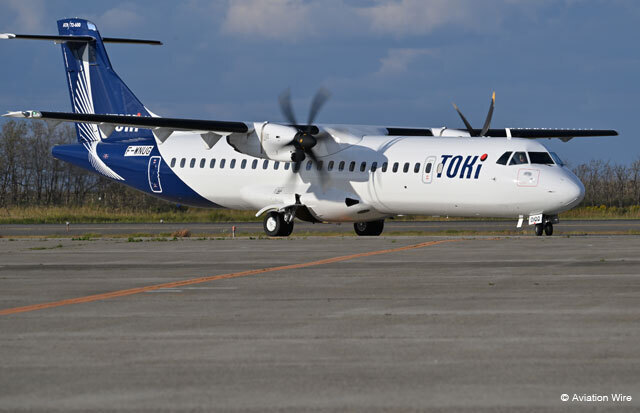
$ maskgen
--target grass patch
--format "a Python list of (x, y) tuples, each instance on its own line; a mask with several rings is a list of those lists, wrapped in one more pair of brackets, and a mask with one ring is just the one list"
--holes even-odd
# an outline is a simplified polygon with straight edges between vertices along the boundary
[(263, 218), (255, 218), (255, 211), (242, 211), (222, 209), (207, 209), (186, 207), (176, 208), (165, 211), (157, 211), (122, 209), (106, 208), (88, 206), (80, 207), (45, 207), (12, 207), (0, 209), (0, 224), (64, 224), (68, 222), (72, 225), (78, 223), (155, 223), (220, 222), (242, 222), (259, 221)]
[[(71, 225), (80, 223), (170, 223), (223, 222), (261, 222), (263, 217), (255, 217), (255, 211), (243, 211), (224, 209), (207, 209), (187, 207), (175, 208), (164, 211), (106, 208), (91, 206), (81, 207), (12, 207), (0, 209), (0, 224), (59, 224), (63, 225), (68, 221)], [(560, 220), (582, 219), (586, 220), (597, 219), (640, 219), (640, 205), (621, 207), (600, 205), (579, 207), (561, 214)], [(396, 217), (397, 221), (475, 221), (479, 220), (496, 221), (513, 220), (514, 218), (507, 219), (495, 218), (471, 217), (466, 218), (439, 216), (408, 215)]]
[(73, 241), (91, 241), (97, 238), (103, 237), (101, 236), (103, 235), (96, 233), (86, 233), (78, 237), (74, 237), (70, 239)]

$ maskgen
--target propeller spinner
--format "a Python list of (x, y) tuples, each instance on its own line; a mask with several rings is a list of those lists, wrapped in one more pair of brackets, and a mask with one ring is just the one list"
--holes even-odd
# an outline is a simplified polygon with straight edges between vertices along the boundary
[[(318, 158), (313, 149), (318, 142), (318, 138), (312, 135), (312, 126), (319, 111), (329, 98), (330, 94), (328, 90), (321, 88), (316, 93), (311, 104), (306, 125), (299, 125), (294, 114), (291, 102), (290, 89), (285, 90), (279, 97), (279, 102), (282, 113), (291, 126), (297, 129), (297, 132), (292, 140), (287, 144), (292, 146), (296, 149), (292, 155), (292, 160), (295, 164), (294, 171), (299, 171), (300, 164), (308, 156), (315, 165), (318, 165)], [(321, 180), (324, 181), (324, 175), (321, 170)]]

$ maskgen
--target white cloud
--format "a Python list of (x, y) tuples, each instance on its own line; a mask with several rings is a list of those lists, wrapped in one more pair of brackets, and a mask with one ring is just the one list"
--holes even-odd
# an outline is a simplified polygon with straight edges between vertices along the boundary
[(399, 74), (407, 71), (409, 65), (419, 57), (427, 55), (432, 55), (436, 52), (430, 49), (408, 48), (402, 48), (400, 49), (392, 49), (388, 50), (387, 56), (380, 59), (381, 66), (376, 75), (382, 75)]
[(384, 0), (373, 6), (361, 9), (357, 12), (368, 19), (371, 31), (381, 33), (399, 35), (423, 34), (428, 33), (439, 27), (455, 24), (472, 22), (475, 10), (481, 7), (487, 7), (486, 2), (462, 0)]
[(302, 34), (311, 27), (310, 5), (299, 0), (231, 0), (222, 29), (226, 33), (244, 36), (262, 36), (274, 39), (286, 39)]
[(99, 25), (99, 27), (104, 28), (109, 31), (113, 31), (131, 28), (142, 23), (142, 17), (143, 13), (139, 12), (134, 5), (126, 3), (110, 9), (106, 11), (99, 16), (95, 18), (94, 22)]
[(505, 19), (513, 13), (530, 14), (553, 0), (376, 0), (365, 6), (345, 0), (229, 0), (228, 6), (222, 27), (223, 32), (230, 35), (249, 37), (292, 40), (302, 37), (314, 36), (349, 35), (391, 35), (400, 37), (427, 34), (437, 29), (450, 28), (486, 32), (500, 27)]
[(12, 27), (20, 28), (23, 33), (40, 33), (43, 29), (44, 14), (45, 6), (43, 0), (5, 0), (4, 4), (15, 13), (15, 21)]

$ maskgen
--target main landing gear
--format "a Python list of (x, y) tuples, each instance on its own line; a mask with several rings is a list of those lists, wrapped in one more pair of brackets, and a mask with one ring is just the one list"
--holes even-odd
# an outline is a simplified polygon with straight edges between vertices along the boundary
[(274, 211), (271, 211), (266, 214), (263, 224), (264, 230), (267, 235), (274, 237), (279, 236), (284, 237), (288, 236), (292, 233), (294, 224), (293, 220), (293, 216), (289, 217), (285, 217), (285, 214)]
[(362, 236), (378, 236), (382, 233), (384, 226), (384, 220), (377, 220), (379, 221), (361, 222), (354, 223), (354, 228), (357, 235)]
[[(293, 213), (283, 212), (271, 211), (266, 214), (263, 223), (264, 231), (268, 236), (275, 237), (285, 237), (291, 235), (294, 225), (293, 219), (294, 217)], [(384, 226), (384, 220), (377, 220), (379, 221), (361, 222), (354, 223), (354, 228), (357, 235), (362, 236), (377, 236), (382, 233)]]

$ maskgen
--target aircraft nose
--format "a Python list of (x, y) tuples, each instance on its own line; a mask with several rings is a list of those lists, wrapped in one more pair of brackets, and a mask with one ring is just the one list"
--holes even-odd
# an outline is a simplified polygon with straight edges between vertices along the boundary
[(576, 177), (571, 176), (567, 176), (563, 181), (560, 191), (560, 195), (562, 196), (562, 200), (563, 204), (569, 208), (572, 208), (578, 204), (582, 201), (585, 195), (585, 190), (584, 186), (580, 180)]

